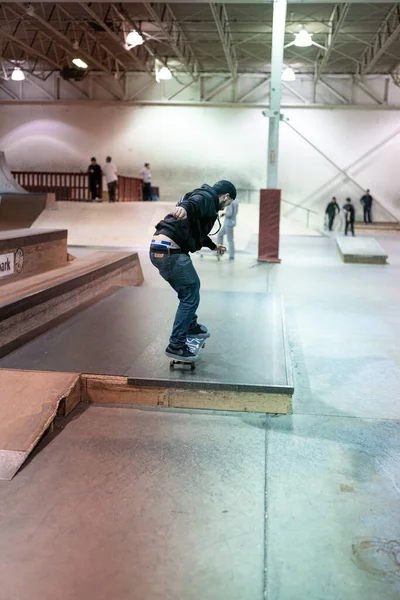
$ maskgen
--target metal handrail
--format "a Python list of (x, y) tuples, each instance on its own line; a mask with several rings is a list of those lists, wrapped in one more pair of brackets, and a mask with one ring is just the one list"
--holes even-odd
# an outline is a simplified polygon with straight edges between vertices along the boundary
[(306, 221), (306, 225), (307, 229), (309, 227), (309, 223), (310, 213), (312, 213), (317, 215), (319, 214), (317, 211), (310, 209), (298, 204), (293, 203), (289, 201), (282, 199), (282, 202), (289, 204), (294, 207), (299, 208), (306, 211), (307, 212)]

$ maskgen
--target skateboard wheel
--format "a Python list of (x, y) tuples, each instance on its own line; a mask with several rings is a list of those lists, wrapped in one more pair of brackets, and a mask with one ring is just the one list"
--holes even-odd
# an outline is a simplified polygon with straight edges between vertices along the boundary
[(203, 343), (202, 348), (206, 347), (205, 346), (205, 343)]
[(191, 371), (194, 371), (195, 369), (195, 363), (191, 363)]
[(170, 368), (171, 370), (174, 369), (174, 365), (175, 363), (172, 359), (170, 362)]

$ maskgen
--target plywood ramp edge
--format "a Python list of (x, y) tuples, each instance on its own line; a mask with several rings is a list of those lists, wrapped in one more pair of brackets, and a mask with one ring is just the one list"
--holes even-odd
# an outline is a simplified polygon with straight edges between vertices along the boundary
[(148, 385), (132, 385), (128, 383), (128, 378), (124, 377), (82, 374), (82, 399), (89, 402), (113, 404), (128, 404), (136, 406), (160, 406), (164, 407), (245, 412), (257, 412), (277, 414), (290, 414), (292, 410), (292, 396), (287, 394), (256, 392), (241, 392), (225, 390), (180, 389), (171, 387)]
[(10, 480), (18, 470), (47, 430), (49, 429), (57, 414), (68, 415), (81, 400), (81, 389), (80, 374), (32, 371), (10, 370), (0, 369), (0, 480)]

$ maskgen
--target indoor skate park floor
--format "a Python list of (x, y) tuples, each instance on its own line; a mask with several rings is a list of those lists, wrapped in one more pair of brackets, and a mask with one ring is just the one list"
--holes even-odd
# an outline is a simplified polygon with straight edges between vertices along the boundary
[[(235, 261), (193, 257), (205, 291), (283, 294), (295, 382), (293, 416), (84, 405), (72, 414), (64, 428), (50, 435), (12, 481), (0, 483), (0, 566), (1, 598), (24, 600), (111, 600), (355, 600), (400, 599), (400, 497), (399, 436), (400, 326), (400, 237), (375, 236), (390, 257), (387, 265), (343, 264), (337, 253), (334, 239), (326, 237), (281, 236), (281, 265), (258, 264), (250, 250), (238, 252)], [(168, 290), (143, 250), (140, 254), (147, 290)]]

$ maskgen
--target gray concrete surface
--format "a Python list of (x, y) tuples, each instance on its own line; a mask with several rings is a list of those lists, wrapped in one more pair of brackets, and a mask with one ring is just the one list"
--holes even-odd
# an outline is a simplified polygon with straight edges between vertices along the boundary
[[(261, 600), (398, 600), (400, 596), (400, 428), (399, 424), (400, 338), (400, 238), (392, 236), (376, 238), (391, 258), (387, 266), (342, 264), (333, 238), (282, 238), (281, 265), (258, 265), (251, 253), (241, 255), (233, 262), (195, 258), (204, 290), (255, 292), (271, 291), (284, 294), (295, 378), (294, 415), (278, 417), (172, 412), (92, 407), (70, 423), (9, 483), (0, 485), (0, 577), (4, 600), (37, 600), (85, 600), (89, 597), (141, 600), (178, 599)], [(143, 253), (141, 257), (147, 288), (166, 287)]]
[(262, 426), (263, 416), (241, 417), (142, 411), (125, 408), (91, 407), (46, 446), (9, 486), (0, 485), (1, 600), (52, 600), (56, 599), (137, 600), (150, 599), (261, 600), (263, 592), (265, 460), (265, 432)]

